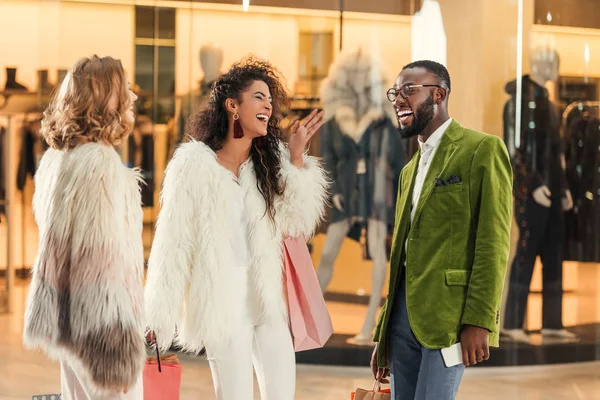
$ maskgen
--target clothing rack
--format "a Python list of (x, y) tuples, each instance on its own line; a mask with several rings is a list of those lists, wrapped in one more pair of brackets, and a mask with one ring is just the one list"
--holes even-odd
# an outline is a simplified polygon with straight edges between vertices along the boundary
[[(8, 155), (5, 161), (8, 167), (2, 166), (0, 173), (5, 174), (5, 182), (11, 182), (11, 178), (16, 174), (11, 157), (11, 150), (13, 146), (13, 141), (16, 129), (37, 119), (41, 116), (42, 107), (39, 102), (40, 98), (30, 93), (23, 93), (6, 95), (5, 92), (1, 93), (4, 100), (1, 104), (0, 113), (0, 117), (6, 130), (5, 148)], [(14, 307), (12, 299), (10, 295), (14, 287), (16, 276), (16, 267), (13, 259), (14, 233), (14, 209), (11, 198), (14, 193), (11, 187), (7, 185), (6, 199), (2, 201), (6, 211), (7, 235), (7, 251), (6, 255), (7, 259), (6, 280), (6, 292), (2, 291), (2, 296), (7, 295), (7, 298), (0, 298), (0, 302), (3, 307), (0, 307), (0, 312), (12, 312)]]

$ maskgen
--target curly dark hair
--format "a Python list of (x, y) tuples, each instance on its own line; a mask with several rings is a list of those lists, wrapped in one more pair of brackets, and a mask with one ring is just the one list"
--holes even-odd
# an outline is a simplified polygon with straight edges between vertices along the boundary
[(280, 182), (281, 160), (280, 143), (284, 134), (278, 125), (284, 116), (282, 110), (289, 105), (288, 96), (281, 73), (268, 62), (251, 57), (234, 64), (226, 74), (220, 76), (213, 85), (209, 104), (190, 118), (188, 128), (190, 138), (203, 142), (215, 152), (222, 148), (227, 138), (229, 124), (225, 101), (229, 98), (242, 102), (242, 94), (254, 81), (263, 81), (269, 88), (272, 99), (272, 115), (268, 123), (267, 135), (254, 139), (250, 152), (257, 180), (257, 187), (265, 200), (267, 208), (265, 212), (273, 222), (275, 215), (275, 198), (282, 195), (284, 191), (284, 185)]

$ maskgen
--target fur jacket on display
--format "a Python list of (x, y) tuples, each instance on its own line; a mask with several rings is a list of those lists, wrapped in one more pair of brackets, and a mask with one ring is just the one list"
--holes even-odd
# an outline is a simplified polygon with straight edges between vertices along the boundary
[[(229, 225), (229, 213), (239, 191), (230, 172), (218, 163), (215, 152), (202, 142), (192, 141), (179, 146), (167, 168), (162, 193), (162, 207), (158, 219), (155, 237), (151, 253), (145, 294), (147, 326), (156, 333), (158, 346), (165, 351), (174, 341), (186, 351), (199, 352), (203, 347), (213, 348), (227, 345), (238, 329), (232, 323), (232, 316), (236, 311), (237, 304), (231, 300), (229, 267), (234, 265), (233, 249), (230, 240), (230, 232), (238, 227)], [(238, 182), (243, 191), (247, 225), (247, 240), (250, 274), (253, 290), (260, 298), (260, 324), (268, 324), (288, 318), (283, 283), (283, 240), (285, 236), (311, 236), (323, 215), (327, 194), (327, 181), (319, 162), (314, 157), (304, 156), (304, 167), (298, 169), (290, 163), (288, 148), (282, 145), (282, 167), (280, 177), (285, 183), (285, 193), (275, 201), (275, 225), (267, 215), (265, 201), (259, 191), (252, 161), (248, 160), (241, 166)]]
[(71, 360), (84, 368), (99, 392), (125, 386), (132, 387), (140, 376), (145, 360), (145, 346), (143, 318), (143, 276), (144, 260), (142, 238), (142, 214), (138, 172), (124, 166), (114, 147), (96, 143), (87, 143), (70, 150), (48, 149), (42, 158), (35, 177), (34, 212), (39, 232), (39, 251), (32, 271), (33, 275), (26, 305), (24, 335), (24, 345), (31, 349), (42, 349), (52, 358)]
[(329, 222), (332, 223), (359, 218), (364, 221), (374, 219), (385, 222), (393, 229), (397, 188), (400, 172), (406, 161), (406, 149), (396, 130), (397, 124), (394, 108), (386, 97), (386, 91), (390, 86), (376, 56), (365, 52), (360, 50), (342, 53), (331, 66), (327, 77), (322, 84), (320, 89), (326, 121), (320, 131), (321, 151), (324, 167), (332, 183), (331, 196), (342, 195), (343, 210), (333, 207)]

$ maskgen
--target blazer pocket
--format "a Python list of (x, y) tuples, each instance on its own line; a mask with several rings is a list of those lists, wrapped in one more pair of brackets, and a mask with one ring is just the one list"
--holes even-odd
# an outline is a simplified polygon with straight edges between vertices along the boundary
[(445, 280), (447, 286), (467, 286), (469, 282), (471, 274), (471, 271), (465, 270), (445, 270)]
[(438, 193), (442, 193), (455, 192), (462, 191), (463, 187), (463, 183), (461, 181), (460, 183), (452, 184), (445, 186), (436, 186), (433, 193), (435, 194)]

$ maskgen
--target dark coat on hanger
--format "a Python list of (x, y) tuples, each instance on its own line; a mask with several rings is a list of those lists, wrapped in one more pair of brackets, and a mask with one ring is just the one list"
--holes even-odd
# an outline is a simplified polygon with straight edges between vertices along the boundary
[(600, 262), (600, 118), (591, 114), (588, 109), (583, 112), (576, 110), (570, 114), (565, 131), (565, 154), (567, 166), (567, 179), (573, 195), (574, 208), (567, 213), (566, 226), (565, 259), (583, 262)]

